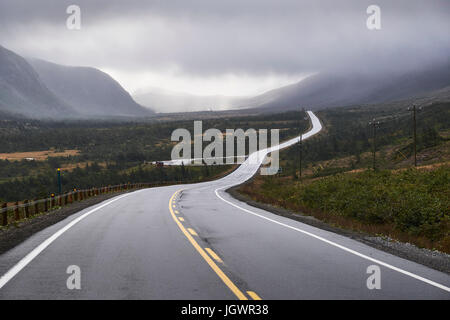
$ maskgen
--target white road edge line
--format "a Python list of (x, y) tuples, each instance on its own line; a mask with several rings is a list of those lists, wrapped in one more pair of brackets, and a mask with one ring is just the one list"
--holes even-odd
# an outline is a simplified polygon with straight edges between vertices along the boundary
[(218, 188), (215, 191), (216, 196), (223, 201), (243, 211), (258, 217), (285, 227), (312, 237), (343, 250), (360, 257), (393, 270), (411, 277), (448, 292), (450, 292), (450, 288), (438, 283), (415, 274), (391, 265), (358, 252), (314, 234), (304, 230), (288, 225), (264, 216), (249, 210), (241, 207), (225, 199), (219, 195), (218, 191), (227, 188), (234, 186), (232, 185)]
[(134, 192), (123, 195), (115, 198), (85, 213), (72, 221), (48, 238), (37, 247), (30, 252), (8, 271), (4, 275), (0, 277), (0, 289), (4, 286), (16, 275), (44, 250), (59, 237), (65, 232), (82, 220), (93, 213), (110, 204), (123, 198), (144, 190), (140, 190)]

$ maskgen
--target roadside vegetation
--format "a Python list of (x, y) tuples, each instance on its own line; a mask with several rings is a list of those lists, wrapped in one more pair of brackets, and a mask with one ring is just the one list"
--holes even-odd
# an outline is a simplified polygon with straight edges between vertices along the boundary
[(314, 216), (321, 220), (337, 226), (370, 233), (376, 235), (383, 235), (401, 241), (413, 243), (420, 246), (450, 253), (450, 166), (442, 166), (435, 169), (410, 169), (395, 171), (386, 170), (374, 171), (369, 170), (355, 173), (342, 173), (318, 179), (310, 179), (304, 182), (295, 181), (289, 178), (269, 177), (254, 181), (241, 187), (240, 191), (248, 195), (254, 200), (286, 208), (297, 212)]
[[(356, 107), (325, 110), (319, 113), (325, 125), (325, 132), (314, 138), (304, 141), (302, 148), (302, 176), (300, 179), (300, 150), (298, 144), (280, 153), (282, 171), (277, 176), (259, 176), (240, 187), (239, 191), (257, 201), (285, 208), (300, 214), (310, 215), (335, 226), (412, 243), (418, 246), (450, 253), (450, 103), (437, 103), (426, 108), (417, 117), (417, 148), (418, 168), (414, 168), (411, 114), (404, 110), (388, 108), (364, 108)], [(381, 119), (376, 142), (376, 170), (373, 170), (373, 136), (368, 122), (374, 118)]]

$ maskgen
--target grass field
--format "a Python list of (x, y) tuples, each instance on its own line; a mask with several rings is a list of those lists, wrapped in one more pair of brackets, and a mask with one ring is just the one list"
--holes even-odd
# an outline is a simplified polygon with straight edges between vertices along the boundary
[(323, 221), (342, 228), (365, 232), (374, 235), (381, 235), (404, 242), (409, 242), (430, 249), (436, 249), (450, 254), (450, 165), (446, 164), (439, 166), (429, 166), (419, 169), (393, 170), (382, 170), (378, 171), (366, 170), (360, 172), (342, 173), (320, 178), (309, 179), (301, 182), (290, 177), (259, 177), (251, 182), (240, 187), (239, 191), (249, 196), (254, 200), (289, 209), (300, 214), (312, 215)]

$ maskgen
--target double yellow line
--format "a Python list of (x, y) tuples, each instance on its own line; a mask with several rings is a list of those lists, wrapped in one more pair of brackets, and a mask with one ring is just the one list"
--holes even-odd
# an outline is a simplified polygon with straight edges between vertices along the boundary
[[(193, 229), (187, 230), (175, 215), (180, 213), (176, 209), (174, 213), (175, 204), (173, 202), (175, 198), (182, 190), (177, 190), (171, 197), (169, 201), (169, 208), (172, 218), (189, 241), (194, 247), (201, 256), (208, 264), (223, 282), (236, 296), (239, 300), (249, 300), (244, 294), (229, 278), (217, 265), (197, 242), (192, 235), (196, 235), (196, 233)], [(252, 299), (257, 300), (261, 299), (255, 292), (251, 291), (247, 291), (247, 293)], [(221, 260), (211, 249), (207, 248), (209, 253), (210, 251), (213, 257), (217, 257), (216, 260), (220, 262)]]

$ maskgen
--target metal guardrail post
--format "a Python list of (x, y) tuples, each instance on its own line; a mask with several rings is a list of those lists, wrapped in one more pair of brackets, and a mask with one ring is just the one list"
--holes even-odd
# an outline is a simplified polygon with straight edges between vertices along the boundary
[(24, 208), (25, 213), (25, 217), (28, 218), (30, 217), (29, 204), (29, 200), (25, 200), (24, 203), (25, 207)]
[(15, 202), (15, 206), (14, 213), (15, 221), (19, 221), (20, 219), (19, 204), (19, 202), (17, 201)]
[(8, 208), (7, 207), (7, 203), (4, 203), (2, 206), (2, 211), (3, 209), (2, 216), (2, 226), (6, 226), (8, 223), (8, 219), (7, 212)]
[(39, 212), (39, 204), (38, 199), (34, 199), (34, 215), (37, 215)]

